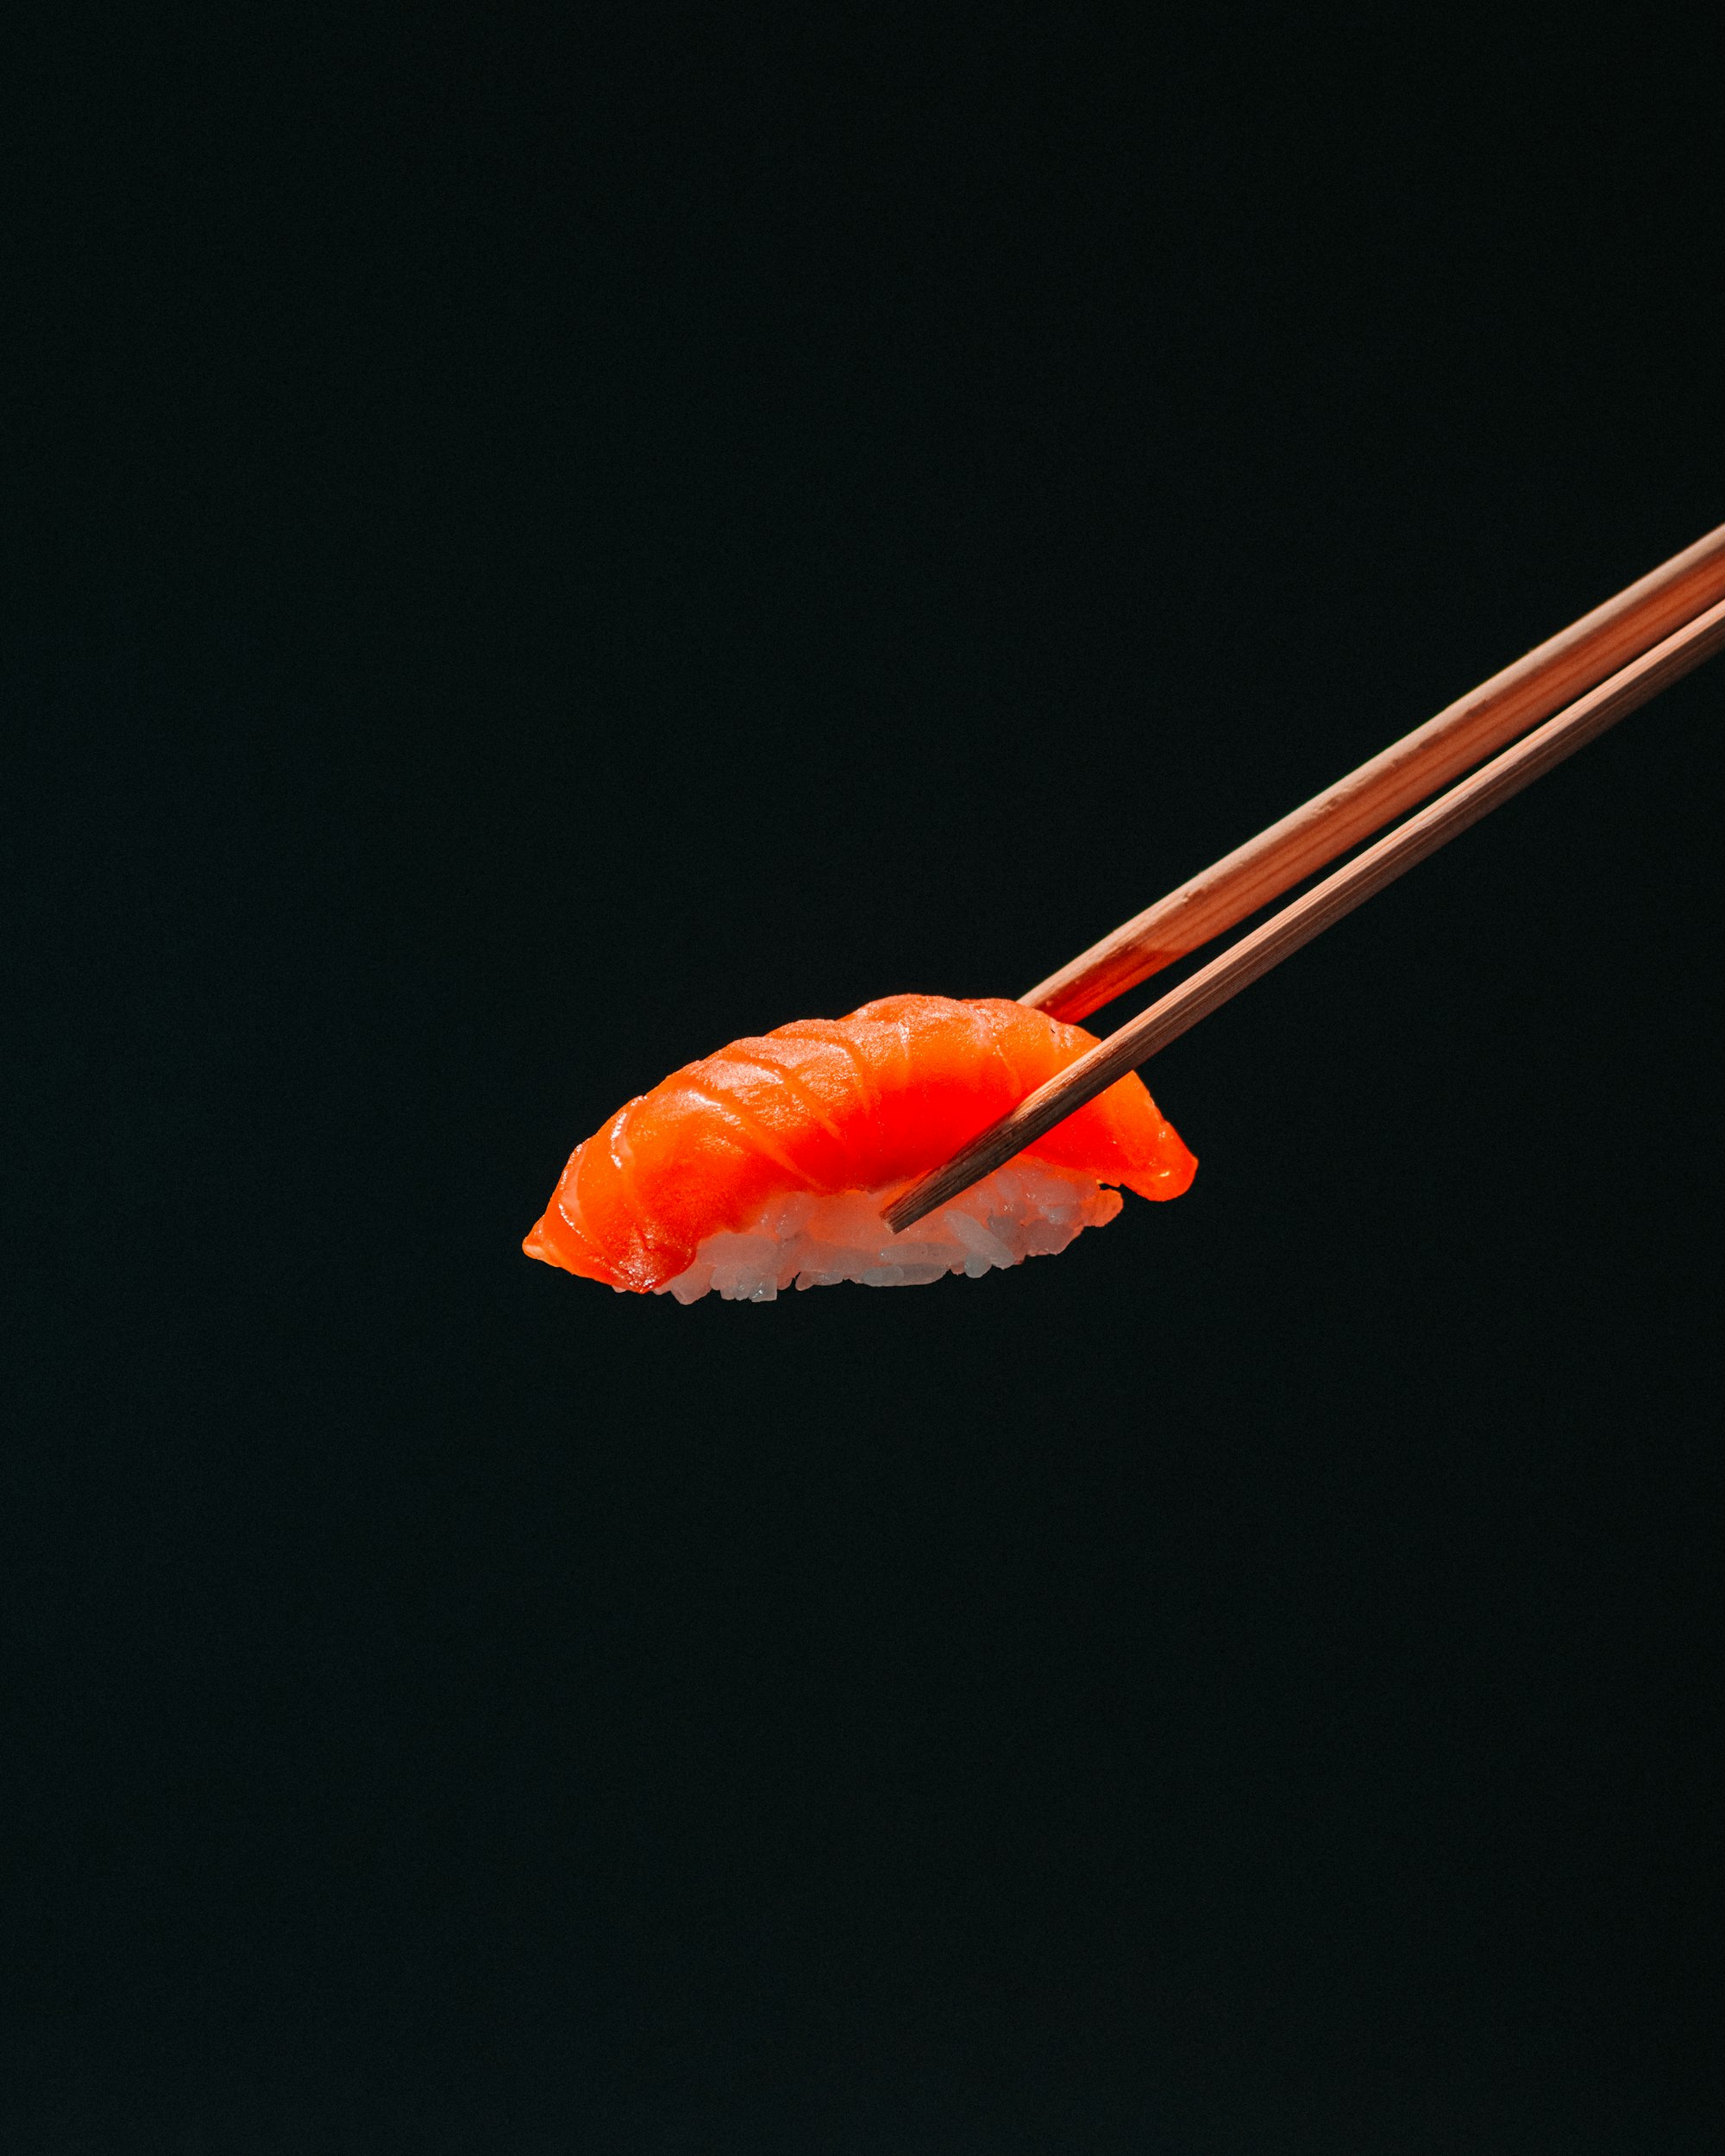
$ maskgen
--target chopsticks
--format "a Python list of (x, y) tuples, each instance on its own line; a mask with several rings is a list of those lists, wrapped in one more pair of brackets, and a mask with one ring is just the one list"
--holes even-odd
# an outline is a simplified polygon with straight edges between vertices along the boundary
[[(1725, 599), (1721, 599), (1495, 757), (1273, 916), (1033, 1093), (949, 1161), (908, 1188), (883, 1213), (888, 1227), (899, 1233), (980, 1180), (1354, 908), (1725, 645)], [(1725, 561), (1725, 530), (1701, 543)], [(1353, 780), (1345, 780), (1331, 795), (1343, 794)]]
[(1019, 1000), (1075, 1023), (1151, 975), (1210, 942), (1622, 667), (1725, 596), (1725, 525), (1722, 525), (1498, 674), (1256, 837), (1126, 923), (1020, 997)]

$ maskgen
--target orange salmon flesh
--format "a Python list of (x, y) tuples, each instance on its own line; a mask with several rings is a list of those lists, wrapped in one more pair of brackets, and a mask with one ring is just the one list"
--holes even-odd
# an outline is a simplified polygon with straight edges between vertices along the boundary
[[(743, 1228), (770, 1199), (793, 1191), (880, 1193), (883, 1205), (1095, 1044), (1094, 1035), (1013, 1001), (906, 994), (871, 1002), (841, 1020), (799, 1020), (688, 1064), (626, 1106), (573, 1153), (544, 1214), (523, 1244), (529, 1256), (616, 1288), (650, 1293), (686, 1270), (707, 1235)], [(1137, 1075), (1128, 1074), (1026, 1149), (1024, 1154), (1162, 1200), (1189, 1188), (1197, 1164)]]

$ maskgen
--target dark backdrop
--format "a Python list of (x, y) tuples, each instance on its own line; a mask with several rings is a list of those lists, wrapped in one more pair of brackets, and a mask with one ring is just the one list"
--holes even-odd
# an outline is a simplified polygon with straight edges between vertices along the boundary
[(5, 1906), (0, 2118), (8, 2149), (520, 2156), (1326, 2156), (1336, 2150), (1687, 2156), (1719, 2147), (1717, 1814), (1720, 1485), (1709, 1245), (1717, 1202), (1713, 939), (1725, 672), (1689, 680), (1172, 1049), (1149, 1075), (1204, 1164), (1192, 1194), (1009, 1275), (897, 1295), (844, 1288), (758, 1308), (617, 1298), (518, 1253), (567, 1151), (626, 1096), (732, 1036), (903, 988), (1008, 994), (1723, 517), (1717, 78), (1705, 48), (1628, 11), (1590, 29), (1386, 10), (1029, 13), (818, 7), (799, 21), (608, 10), (56, 15), (17, 71), (6, 676), (25, 738), (8, 926), (22, 1084), (8, 1123), (16, 1383), (4, 1431)]

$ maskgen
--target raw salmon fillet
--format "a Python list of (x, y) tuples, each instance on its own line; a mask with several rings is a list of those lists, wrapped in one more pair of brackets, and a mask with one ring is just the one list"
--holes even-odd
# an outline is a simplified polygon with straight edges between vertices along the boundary
[[(873, 1001), (841, 1020), (799, 1020), (692, 1062), (626, 1106), (572, 1155), (545, 1213), (523, 1245), (530, 1256), (621, 1289), (659, 1290), (690, 1268), (706, 1238), (753, 1228), (785, 1193), (878, 1194), (881, 1206), (1095, 1044), (1093, 1035), (1014, 1002), (907, 994)], [(1197, 1164), (1136, 1075), (1129, 1074), (1018, 1156), (1161, 1200), (1182, 1194)]]

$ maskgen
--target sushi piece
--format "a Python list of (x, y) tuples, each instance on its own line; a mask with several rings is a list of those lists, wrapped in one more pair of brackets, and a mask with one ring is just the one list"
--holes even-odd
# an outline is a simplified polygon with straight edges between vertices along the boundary
[(1091, 1034), (1008, 1000), (963, 1001), (913, 993), (873, 1001), (841, 1020), (799, 1020), (691, 1063), (625, 1107), (572, 1155), (546, 1212), (523, 1244), (529, 1256), (625, 1291), (668, 1292), (686, 1303), (713, 1290), (727, 1300), (771, 1300), (781, 1288), (854, 1280), (874, 1285), (922, 1284), (949, 1272), (981, 1273), (1063, 1249), (1085, 1227), (1110, 1220), (1122, 1206), (1117, 1185), (1159, 1200), (1182, 1193), (1197, 1164), (1134, 1074), (1121, 1079), (981, 1183), (895, 1237), (880, 1214), (899, 1193), (1095, 1044)]

